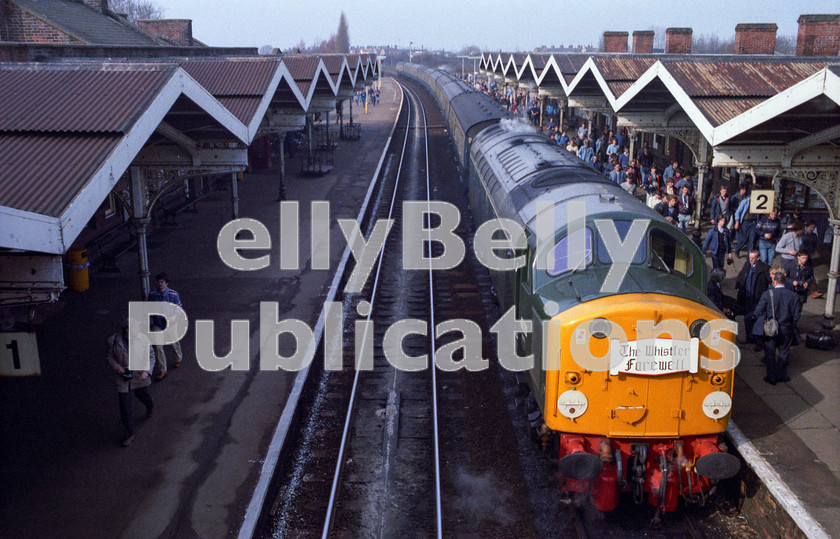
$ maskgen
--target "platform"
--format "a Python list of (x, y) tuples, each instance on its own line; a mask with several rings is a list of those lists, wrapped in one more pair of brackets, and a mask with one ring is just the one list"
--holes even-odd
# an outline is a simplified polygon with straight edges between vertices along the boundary
[[(216, 236), (231, 217), (230, 189), (211, 192), (198, 206), (198, 213), (179, 213), (177, 227), (158, 228), (149, 234), (151, 272), (168, 272), (190, 318), (190, 329), (182, 343), (185, 355), (184, 367), (170, 369), (168, 376), (148, 389), (155, 402), (155, 415), (147, 419), (138, 400), (133, 403), (135, 437), (132, 446), (123, 449), (116, 387), (105, 363), (106, 338), (118, 331), (126, 314), (128, 300), (140, 299), (136, 251), (127, 252), (116, 261), (120, 273), (92, 272), (89, 292), (63, 292), (59, 302), (35, 309), (42, 376), (0, 379), (0, 537), (224, 537), (238, 532), (249, 503), (293, 373), (260, 371), (257, 363), (259, 302), (278, 301), (282, 318), (295, 318), (314, 326), (333, 272), (309, 268), (310, 200), (326, 200), (331, 202), (331, 260), (334, 268), (346, 245), (336, 219), (356, 217), (396, 117), (400, 97), (394, 82), (383, 80), (382, 103), (353, 117), (364, 129), (363, 139), (338, 144), (333, 170), (316, 180), (300, 176), (298, 160), (287, 161), (286, 199), (300, 201), (300, 270), (279, 270), (278, 170), (258, 170), (245, 174), (239, 185), (240, 216), (261, 221), (272, 234), (271, 265), (263, 271), (237, 272), (222, 263), (216, 250)], [(195, 363), (195, 319), (216, 320), (216, 352), (227, 353), (231, 318), (251, 321), (251, 369), (246, 372), (206, 372)]]
[[(840, 537), (840, 345), (831, 351), (820, 351), (804, 347), (804, 333), (821, 330), (826, 299), (807, 298), (799, 325), (803, 338), (803, 344), (791, 348), (789, 375), (792, 381), (772, 386), (764, 381), (763, 352), (754, 351), (752, 345), (741, 345), (742, 360), (736, 369), (732, 421), (735, 426), (729, 431), (741, 432), (748, 447), (740, 451), (772, 493), (774, 485), (782, 495), (776, 495), (779, 506), (795, 514), (794, 519), (806, 535), (817, 538), (823, 532), (832, 537)], [(745, 257), (735, 260), (723, 285), (725, 294), (735, 296), (734, 283), (736, 275), (746, 261)], [(815, 273), (821, 289), (825, 291), (828, 255), (827, 251), (816, 260)], [(837, 340), (839, 331), (832, 332)], [(770, 473), (770, 479), (761, 476)]]

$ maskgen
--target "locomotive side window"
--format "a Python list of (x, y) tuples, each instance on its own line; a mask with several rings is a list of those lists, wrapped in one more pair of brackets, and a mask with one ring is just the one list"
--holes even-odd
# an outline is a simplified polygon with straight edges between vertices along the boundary
[[(604, 264), (612, 264), (613, 261), (600, 235), (598, 235), (598, 262)], [(631, 220), (613, 220), (617, 232), (621, 241), (624, 242), (628, 232), (632, 224)], [(646, 240), (643, 239), (631, 262), (633, 264), (640, 264), (644, 263), (646, 256)]]
[(691, 253), (687, 250), (685, 246), (673, 236), (658, 228), (653, 228), (650, 233), (650, 262), (653, 267), (657, 267), (669, 271), (674, 271), (685, 276), (690, 276), (693, 271), (693, 262)]
[(569, 236), (564, 237), (556, 243), (553, 249), (553, 266), (547, 271), (548, 275), (553, 277), (570, 270), (583, 269), (591, 264), (593, 260), (592, 243), (592, 231), (588, 228), (584, 228), (585, 236), (585, 252), (580, 252), (579, 248), (580, 242), (569, 242)]

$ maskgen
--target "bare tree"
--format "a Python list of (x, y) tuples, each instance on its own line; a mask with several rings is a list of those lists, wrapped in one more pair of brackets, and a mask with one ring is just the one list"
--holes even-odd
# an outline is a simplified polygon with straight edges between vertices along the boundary
[(342, 53), (348, 53), (350, 49), (350, 42), (348, 26), (344, 12), (342, 11), (338, 27), (337, 33), (335, 36), (335, 52)]
[(796, 50), (796, 44), (797, 40), (796, 36), (792, 35), (781, 35), (776, 38), (775, 52), (778, 54), (791, 55), (795, 54)]
[(721, 39), (718, 35), (714, 34), (708, 35), (704, 33), (694, 37), (692, 41), (692, 53), (699, 54), (732, 54), (734, 51), (734, 38), (726, 39)]
[(150, 0), (110, 0), (110, 8), (113, 12), (124, 15), (132, 22), (144, 19), (163, 19), (163, 9)]

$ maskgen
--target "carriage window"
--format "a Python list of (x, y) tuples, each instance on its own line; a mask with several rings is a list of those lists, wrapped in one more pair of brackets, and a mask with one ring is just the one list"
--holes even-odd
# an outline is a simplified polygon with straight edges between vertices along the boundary
[[(562, 238), (555, 246), (553, 250), (553, 266), (548, 270), (548, 274), (553, 277), (570, 270), (578, 269), (582, 269), (591, 264), (593, 260), (592, 247), (592, 232), (589, 228), (585, 228), (577, 233), (583, 233), (586, 241), (569, 242), (569, 236)], [(580, 251), (581, 244), (585, 244), (585, 251)]]
[(674, 271), (685, 276), (690, 276), (693, 272), (693, 263), (692, 256), (688, 249), (673, 236), (660, 229), (652, 228), (650, 235), (650, 262), (653, 267), (658, 267), (670, 271)]
[[(632, 224), (631, 220), (613, 220), (614, 224), (620, 240), (623, 242), (626, 240), (627, 234)], [(600, 235), (598, 235), (598, 259), (601, 264), (612, 264), (612, 259)], [(643, 239), (631, 262), (633, 264), (640, 264), (644, 263), (647, 250), (645, 244), (647, 240)]]

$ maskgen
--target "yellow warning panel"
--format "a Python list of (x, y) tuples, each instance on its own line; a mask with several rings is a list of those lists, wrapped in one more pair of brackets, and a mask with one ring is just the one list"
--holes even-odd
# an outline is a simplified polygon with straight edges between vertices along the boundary
[(36, 335), (34, 332), (0, 332), (0, 376), (32, 376), (41, 374)]

